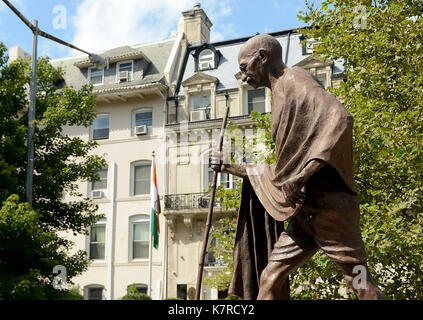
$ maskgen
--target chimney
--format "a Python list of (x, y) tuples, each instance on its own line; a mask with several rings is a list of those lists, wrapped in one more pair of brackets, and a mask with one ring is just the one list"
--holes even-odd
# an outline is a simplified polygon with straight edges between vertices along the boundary
[(183, 16), (184, 26), (184, 31), (187, 40), (189, 44), (201, 44), (210, 42), (210, 31), (212, 24), (208, 17), (202, 9), (200, 4), (196, 3), (193, 10), (182, 12)]
[(16, 60), (22, 58), (22, 59), (31, 57), (32, 56), (23, 50), (23, 49), (18, 46), (14, 46), (9, 49), (9, 63), (11, 63)]

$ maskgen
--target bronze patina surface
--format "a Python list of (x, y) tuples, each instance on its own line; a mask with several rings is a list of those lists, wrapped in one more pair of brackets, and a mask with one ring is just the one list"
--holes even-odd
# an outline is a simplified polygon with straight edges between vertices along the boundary
[[(248, 299), (289, 299), (288, 275), (304, 263), (320, 249), (341, 269), (348, 285), (356, 292), (359, 299), (385, 299), (383, 294), (373, 280), (367, 267), (367, 258), (359, 224), (360, 213), (357, 196), (357, 189), (353, 176), (352, 143), (353, 118), (345, 107), (322, 87), (313, 76), (299, 67), (287, 68), (282, 61), (282, 49), (278, 41), (269, 35), (258, 35), (247, 41), (240, 51), (238, 58), (243, 80), (255, 88), (263, 86), (272, 90), (272, 137), (276, 146), (276, 164), (259, 166), (221, 163), (220, 153), (212, 156), (212, 168), (242, 177), (244, 181), (234, 253), (234, 272), (229, 292)], [(367, 279), (356, 286), (354, 279), (357, 275), (356, 265), (362, 271), (361, 278)], [(282, 222), (289, 219), (288, 227), (284, 232)]]

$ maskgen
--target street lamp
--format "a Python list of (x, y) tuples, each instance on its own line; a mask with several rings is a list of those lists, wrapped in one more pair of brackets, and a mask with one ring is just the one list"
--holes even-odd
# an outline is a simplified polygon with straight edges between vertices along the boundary
[(43, 31), (38, 28), (38, 20), (34, 20), (33, 24), (28, 21), (8, 0), (3, 0), (4, 3), (29, 27), (33, 33), (33, 44), (32, 48), (31, 71), (28, 119), (28, 132), (27, 155), (26, 186), (26, 200), (32, 209), (33, 171), (34, 169), (34, 143), (33, 141), (36, 104), (37, 64), (37, 56), (38, 36), (41, 36), (81, 52), (88, 54), (90, 60), (96, 63), (101, 67), (105, 67), (107, 64), (105, 59), (95, 54), (90, 53), (75, 46), (49, 34)]

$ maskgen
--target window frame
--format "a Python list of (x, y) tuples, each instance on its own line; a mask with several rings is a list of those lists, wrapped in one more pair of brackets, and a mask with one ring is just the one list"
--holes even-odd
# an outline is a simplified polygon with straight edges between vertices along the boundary
[[(206, 49), (201, 50), (198, 55), (198, 69), (199, 71), (210, 70), (215, 68), (215, 62), (216, 58), (215, 56), (215, 52), (209, 48), (204, 48)], [(208, 61), (202, 61), (205, 62), (209, 62), (209, 66), (207, 68), (203, 68), (201, 67), (201, 63), (202, 55), (205, 51), (209, 51), (211, 53), (205, 56), (210, 57), (212, 58)]]
[[(192, 121), (191, 117), (191, 113), (195, 111), (201, 111), (205, 113), (205, 119), (207, 120), (211, 120), (212, 118), (212, 97), (211, 92), (206, 91), (202, 93), (197, 93), (190, 95), (189, 107), (190, 117), (191, 121)], [(210, 105), (209, 103), (208, 107), (205, 107), (194, 109), (194, 98), (197, 97), (205, 97), (208, 96), (210, 100)], [(208, 113), (208, 118), (207, 115), (207, 111)]]
[(92, 299), (88, 299), (89, 295), (88, 296), (89, 289), (102, 289), (102, 299), (100, 300), (104, 300), (104, 295), (105, 287), (102, 285), (96, 284), (92, 284), (84, 287), (84, 300), (94, 300)]
[[(105, 140), (110, 140), (111, 122), (111, 118), (109, 113), (98, 113), (93, 121), (93, 123), (90, 128), (90, 140), (100, 141)], [(108, 136), (107, 138), (95, 139), (94, 138), (94, 123), (95, 119), (100, 118), (102, 117), (107, 117), (109, 121), (108, 132)]]
[[(141, 293), (148, 294), (148, 284), (140, 283), (133, 283), (127, 286), (127, 294), (129, 294), (129, 288), (133, 285), (135, 285), (138, 292)], [(145, 289), (145, 293), (140, 291), (140, 287), (144, 287), (141, 289)]]
[[(149, 160), (140, 160), (131, 163), (131, 196), (143, 196), (150, 195), (151, 191), (151, 178), (152, 162)], [(144, 194), (135, 194), (135, 168), (137, 165), (141, 165), (142, 164), (149, 164), (150, 168), (149, 183), (150, 188), (150, 192), (148, 192)]]
[[(207, 192), (209, 190), (209, 186), (212, 181), (209, 180), (209, 173), (214, 173), (214, 171), (210, 166), (210, 159), (209, 161), (211, 151), (213, 150), (209, 150), (203, 154), (203, 192)], [(232, 174), (226, 173), (228, 175), (229, 179), (229, 188), (224, 188), (228, 190), (234, 188), (234, 179)], [(217, 178), (217, 182), (216, 187), (220, 186), (221, 184), (221, 172), (219, 172)]]
[(116, 72), (115, 81), (116, 83), (120, 83), (118, 76), (120, 71), (119, 72), (120, 66), (122, 64), (132, 63), (132, 70), (129, 75), (129, 78), (127, 82), (130, 82), (134, 80), (134, 60), (127, 60), (125, 61), (120, 61), (116, 63)]
[(323, 87), (326, 90), (328, 87), (328, 74), (327, 72), (324, 72), (320, 73), (316, 73), (315, 77)]
[[(129, 222), (129, 255), (128, 257), (130, 262), (139, 262), (148, 261), (150, 257), (150, 249), (146, 258), (134, 258), (133, 249), (134, 251), (134, 245), (133, 247), (134, 239), (134, 226), (135, 224), (148, 223), (148, 229), (146, 230), (150, 230), (150, 216), (145, 214), (139, 214), (141, 215), (137, 215), (130, 217)], [(150, 248), (151, 237), (149, 237), (148, 243)]]
[(246, 87), (244, 91), (244, 105), (243, 109), (244, 115), (250, 115), (249, 111), (248, 110), (248, 92), (260, 89), (264, 89), (265, 94), (264, 96), (265, 108), (265, 112), (269, 112), (268, 107), (268, 92), (267, 88), (263, 87), (258, 87), (260, 88), (255, 89), (251, 87)]
[[(96, 67), (89, 67), (88, 70), (88, 82), (92, 83), (94, 85), (92, 86), (97, 86), (104, 85), (104, 68), (102, 69), (100, 69)], [(93, 69), (99, 70), (102, 71), (102, 79), (101, 83), (98, 83), (94, 84), (91, 79), (92, 75), (91, 74)]]
[(105, 170), (107, 171), (106, 178), (106, 188), (104, 189), (94, 189), (94, 182), (92, 181), (89, 182), (89, 198), (92, 198), (92, 191), (102, 191), (105, 198), (106, 197), (107, 199), (108, 195), (109, 180), (109, 168), (108, 166), (98, 170), (100, 171)]
[(148, 130), (148, 135), (152, 135), (153, 131), (153, 109), (151, 108), (138, 108), (140, 109), (133, 110), (132, 115), (132, 133), (131, 131), (132, 136), (136, 136), (135, 132), (136, 124), (136, 114), (139, 113), (144, 113), (151, 112), (151, 122), (152, 122), (151, 126), (147, 126)]
[[(88, 261), (97, 262), (104, 262), (106, 261), (106, 257), (107, 251), (106, 252), (107, 233), (107, 221), (106, 219), (102, 219), (98, 221), (93, 225), (88, 227), (88, 234), (86, 238), (86, 247), (87, 259)], [(104, 238), (104, 259), (92, 259), (90, 258), (91, 252), (90, 253), (91, 237), (91, 231), (92, 227), (96, 227), (97, 226), (104, 226), (105, 237)]]

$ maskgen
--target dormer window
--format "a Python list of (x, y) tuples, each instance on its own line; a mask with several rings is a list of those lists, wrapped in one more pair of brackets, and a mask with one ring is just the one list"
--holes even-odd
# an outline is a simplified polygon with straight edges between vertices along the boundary
[(127, 61), (125, 62), (121, 62), (117, 64), (117, 82), (128, 82), (133, 80), (133, 61)]
[(302, 41), (304, 41), (302, 45), (302, 54), (305, 55), (313, 54), (314, 48), (314, 47), (320, 42), (314, 39), (315, 38), (305, 40), (304, 36), (299, 39)]
[(104, 74), (104, 69), (90, 68), (89, 67), (88, 75), (89, 81), (94, 85), (101, 85), (103, 84)]
[(199, 70), (204, 70), (211, 69), (215, 68), (215, 55), (213, 51), (209, 49), (204, 49), (206, 50), (202, 50), (199, 56)]

